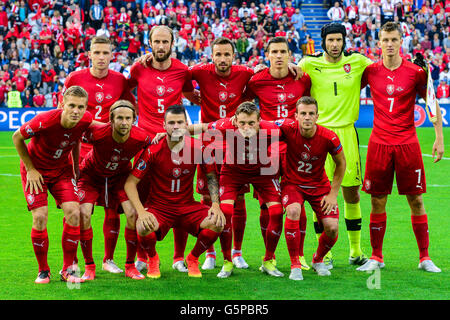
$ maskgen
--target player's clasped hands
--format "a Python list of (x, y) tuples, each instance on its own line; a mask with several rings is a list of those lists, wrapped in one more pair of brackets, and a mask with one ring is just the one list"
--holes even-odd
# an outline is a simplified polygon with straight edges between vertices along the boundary
[(338, 204), (337, 203), (337, 196), (334, 195), (330, 193), (328, 194), (322, 198), (321, 203), (321, 207), (325, 216), (336, 210)]
[(44, 182), (44, 180), (42, 176), (37, 169), (31, 169), (27, 171), (27, 180), (25, 188), (25, 190), (29, 190), (30, 194), (37, 193), (35, 194), (39, 193), (39, 188), (42, 193), (43, 189), (42, 185)]

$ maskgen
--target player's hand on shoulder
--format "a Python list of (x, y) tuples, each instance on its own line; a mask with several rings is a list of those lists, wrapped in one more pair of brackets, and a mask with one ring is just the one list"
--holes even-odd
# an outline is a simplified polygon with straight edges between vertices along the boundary
[(298, 80), (303, 77), (304, 72), (303, 71), (300, 67), (293, 63), (289, 63), (288, 66), (289, 72), (295, 76), (295, 80)]
[(152, 61), (153, 57), (152, 53), (148, 53), (136, 59), (136, 63), (137, 62), (143, 66), (145, 67), (149, 67)]
[(433, 145), (432, 156), (434, 159), (434, 163), (438, 162), (439, 161), (443, 158), (444, 152), (444, 145), (443, 141), (441, 141), (435, 140), (434, 144)]
[(39, 193), (39, 189), (42, 193), (43, 189), (42, 185), (44, 182), (44, 180), (42, 176), (39, 172), (39, 171), (33, 168), (27, 171), (27, 180), (25, 188), (27, 191), (29, 187), (29, 193), (33, 194), (34, 193)]
[(269, 67), (265, 66), (267, 65), (261, 64), (259, 64), (255, 66), (253, 70), (255, 74), (260, 72)]
[(151, 144), (157, 144), (168, 134), (165, 132), (159, 132), (161, 133), (157, 133), (151, 142)]

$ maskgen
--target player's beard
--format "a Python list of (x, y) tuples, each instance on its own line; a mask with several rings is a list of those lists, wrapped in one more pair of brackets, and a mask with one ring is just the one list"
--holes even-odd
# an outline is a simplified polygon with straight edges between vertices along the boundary
[(179, 129), (172, 131), (172, 132), (169, 137), (170, 139), (170, 141), (178, 142), (182, 140), (187, 131), (185, 130), (187, 129)]
[(161, 51), (157, 52), (154, 57), (157, 62), (163, 62), (167, 60), (171, 55), (171, 51), (170, 49), (167, 53), (166, 51), (162, 57), (159, 56), (159, 53), (161, 53)]
[(222, 73), (227, 73), (231, 67), (231, 65), (225, 64), (218, 64), (220, 65), (216, 65), (217, 70), (218, 70)]

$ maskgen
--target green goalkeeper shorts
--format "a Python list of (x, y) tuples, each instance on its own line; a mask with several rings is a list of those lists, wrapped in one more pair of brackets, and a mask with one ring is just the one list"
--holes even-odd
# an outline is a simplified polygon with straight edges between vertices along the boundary
[[(341, 185), (345, 187), (358, 186), (362, 185), (361, 160), (359, 150), (359, 141), (356, 129), (353, 124), (349, 126), (336, 128), (327, 128), (336, 133), (340, 140), (346, 160), (346, 171)], [(335, 169), (335, 164), (331, 156), (328, 154), (325, 165), (325, 169), (330, 182), (333, 178)]]

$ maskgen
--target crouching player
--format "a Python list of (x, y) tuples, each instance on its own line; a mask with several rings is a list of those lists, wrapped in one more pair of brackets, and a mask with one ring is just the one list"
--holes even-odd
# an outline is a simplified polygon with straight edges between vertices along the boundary
[[(47, 261), (49, 242), (47, 231), (48, 211), (47, 190), (51, 193), (55, 199), (57, 205), (63, 210), (65, 219), (62, 236), (63, 266), (61, 273), (61, 281), (74, 282), (84, 282), (84, 280), (72, 274), (68, 270), (73, 263), (77, 250), (80, 237), (80, 208), (74, 174), (77, 170), (79, 154), (74, 153), (72, 162), (70, 155), (73, 150), (78, 150), (81, 137), (84, 132), (91, 124), (93, 119), (90, 113), (86, 112), (88, 94), (84, 89), (78, 86), (73, 86), (66, 90), (63, 97), (62, 108), (41, 113), (21, 126), (13, 135), (12, 139), (21, 160), (20, 169), (24, 194), (33, 219), (31, 234), (32, 245), (39, 265), (39, 272), (35, 282), (41, 284), (50, 282), (50, 268)], [(27, 146), (24, 141), (31, 138)]]
[(146, 278), (136, 270), (134, 263), (137, 248), (136, 217), (135, 210), (126, 196), (124, 189), (124, 184), (132, 168), (131, 159), (149, 144), (150, 139), (145, 130), (132, 125), (136, 119), (136, 113), (133, 104), (126, 100), (119, 100), (110, 107), (110, 123), (95, 125), (88, 129), (85, 135), (85, 142), (93, 145), (93, 149), (86, 155), (81, 165), (81, 172), (78, 184), (81, 207), (81, 229), (80, 242), (85, 262), (85, 274), (81, 277), (85, 280), (94, 280), (96, 267), (93, 259), (92, 248), (93, 231), (91, 225), (91, 217), (96, 203), (110, 209), (116, 210), (120, 205), (125, 213), (127, 221), (125, 229), (125, 236), (127, 252), (125, 266), (125, 276), (137, 280)]
[[(337, 241), (338, 233), (338, 221), (339, 213), (337, 205), (337, 197), (345, 171), (346, 163), (340, 140), (334, 132), (316, 124), (318, 117), (318, 107), (315, 99), (305, 95), (297, 101), (296, 120), (280, 120), (276, 122), (280, 127), (282, 138), (287, 144), (286, 169), (281, 181), (282, 193), (282, 204), (286, 209), (285, 236), (291, 261), (291, 273), (289, 278), (293, 280), (303, 280), (298, 252), (299, 248), (299, 236), (298, 232), (301, 208), (307, 200), (323, 226), (324, 232), (320, 237), (317, 250), (313, 256), (312, 266), (319, 276), (329, 276), (330, 272), (323, 262), (324, 257)], [(326, 174), (324, 165), (329, 152), (336, 165), (331, 186)]]
[[(148, 271), (147, 276), (154, 279), (160, 278), (159, 259), (156, 249), (156, 242), (162, 240), (171, 228), (176, 227), (183, 229), (198, 239), (192, 250), (186, 258), (186, 263), (189, 277), (201, 277), (198, 258), (211, 245), (216, 241), (223, 229), (225, 218), (219, 206), (218, 183), (215, 172), (214, 165), (205, 165), (203, 159), (201, 141), (185, 136), (187, 125), (186, 111), (183, 106), (174, 105), (166, 109), (164, 121), (164, 128), (167, 134), (165, 138), (147, 148), (137, 161), (125, 184), (125, 190), (127, 195), (137, 212), (137, 218), (136, 227), (138, 235), (138, 242), (148, 255)], [(195, 201), (193, 197), (193, 183), (196, 167), (200, 162), (205, 170), (212, 203), (211, 208)], [(140, 180), (149, 172), (150, 191), (146, 204), (142, 203), (138, 195), (137, 186)]]

